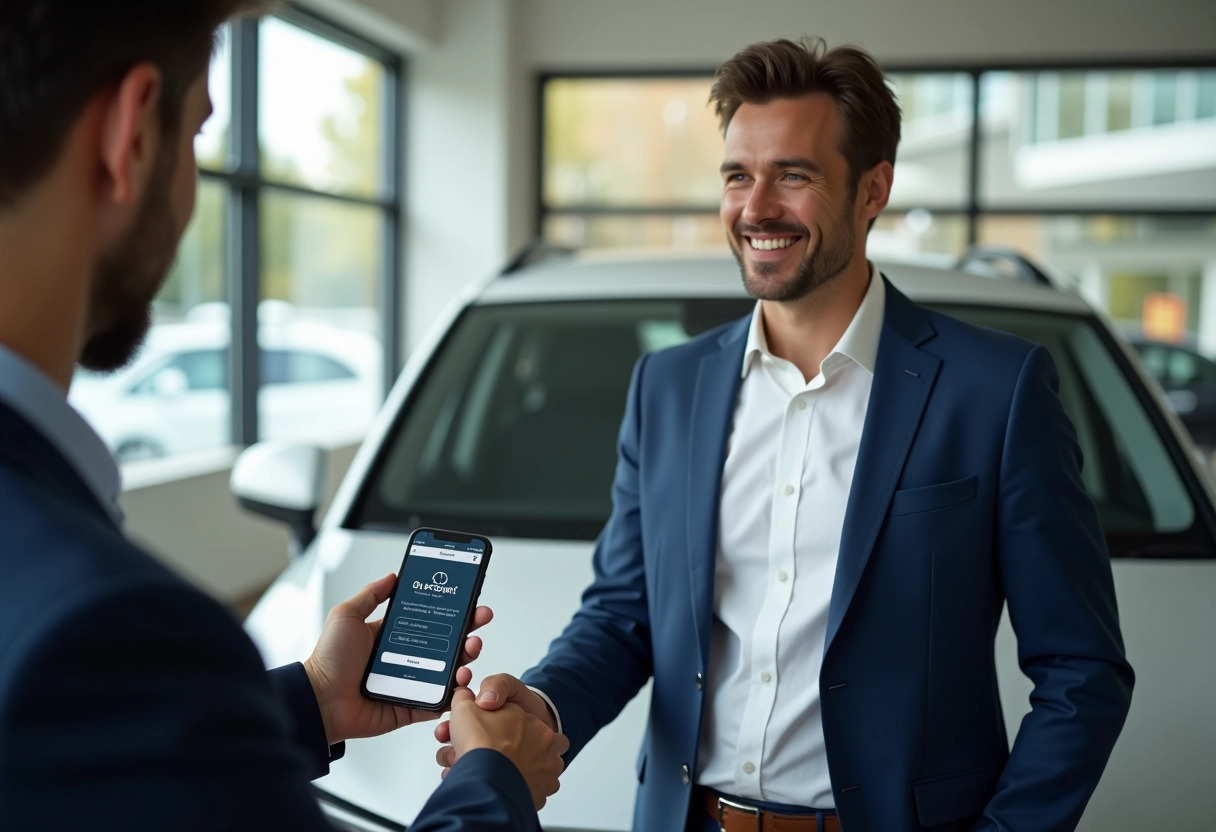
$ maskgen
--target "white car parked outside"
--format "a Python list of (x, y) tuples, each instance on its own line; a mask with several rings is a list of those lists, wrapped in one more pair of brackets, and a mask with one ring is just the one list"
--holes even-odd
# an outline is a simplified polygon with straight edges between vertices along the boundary
[[(227, 305), (219, 304), (200, 310), (185, 322), (160, 324), (153, 327), (143, 348), (131, 364), (110, 376), (80, 371), (74, 379), (69, 399), (99, 433), (121, 462), (175, 455), (230, 443), (229, 357), (230, 330)], [(288, 305), (262, 303), (258, 338), (261, 349), (260, 431), (263, 436), (326, 444), (357, 441), (363, 436), (380, 406), (382, 346), (372, 335), (295, 316)]]

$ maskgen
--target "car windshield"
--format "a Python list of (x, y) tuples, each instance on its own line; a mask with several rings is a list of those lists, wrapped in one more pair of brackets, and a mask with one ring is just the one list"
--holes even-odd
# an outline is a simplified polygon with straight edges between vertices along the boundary
[[(744, 298), (565, 302), (473, 306), (463, 314), (437, 352), (385, 441), (346, 526), (407, 531), (420, 525), (472, 529), (485, 534), (524, 538), (595, 539), (610, 513), (610, 489), (616, 458), (616, 439), (631, 371), (640, 354), (680, 343), (709, 328), (749, 313), (754, 302)], [(1212, 557), (1214, 546), (1178, 466), (1182, 451), (1170, 440), (1163, 440), (1161, 415), (1151, 416), (1152, 399), (1129, 375), (1115, 343), (1090, 318), (1080, 315), (962, 305), (937, 305), (943, 311), (976, 324), (1010, 332), (1048, 347), (1060, 372), (1062, 402), (1077, 428), (1085, 463), (1082, 478), (1098, 509), (1113, 555), (1143, 557)]]

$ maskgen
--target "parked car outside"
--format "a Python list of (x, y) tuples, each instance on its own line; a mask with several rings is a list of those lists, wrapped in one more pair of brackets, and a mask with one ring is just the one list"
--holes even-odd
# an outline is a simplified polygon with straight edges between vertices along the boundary
[[(78, 370), (68, 401), (85, 416), (122, 463), (167, 456), (230, 444), (229, 356), (230, 328), (226, 305), (219, 304), (184, 322), (160, 324), (153, 327), (143, 348), (132, 363), (111, 375)], [(323, 444), (358, 441), (365, 433), (381, 402), (381, 345), (372, 335), (296, 316), (287, 305), (262, 303), (259, 329), (261, 390), (259, 396), (260, 434)]]
[[(617, 433), (631, 368), (642, 353), (670, 346), (751, 311), (735, 262), (726, 256), (621, 258), (584, 255), (533, 264), (478, 286), (463, 297), (412, 356), (322, 521), (317, 537), (266, 593), (245, 623), (270, 665), (304, 658), (315, 642), (328, 609), (377, 575), (399, 567), (409, 531), (423, 524), (491, 535), (496, 552), (481, 597), (497, 611), (475, 673), (521, 672), (536, 662), (568, 621), (591, 577), (591, 552), (608, 513)], [(1139, 678), (1129, 720), (1080, 827), (1084, 830), (1216, 829), (1216, 696), (1216, 664), (1210, 642), (1216, 627), (1216, 514), (1213, 490), (1185, 433), (1129, 349), (1079, 296), (1025, 281), (988, 279), (944, 269), (892, 264), (880, 266), (893, 283), (916, 301), (980, 325), (1001, 329), (1047, 346), (1059, 368), (1062, 402), (1076, 425), (1085, 460), (1083, 480), (1098, 509), (1110, 548), (1127, 652)], [(396, 828), (412, 820), (439, 779), (430, 724), (349, 745), (345, 758), (318, 786), (335, 815), (360, 815), (365, 828)], [(607, 830), (630, 829), (636, 775), (634, 766), (650, 701), (648, 686), (574, 761), (541, 816), (547, 828)], [(1018, 669), (1016, 644), (1006, 616), (997, 638), (998, 672), (1010, 739), (1029, 708), (1030, 683)], [(274, 504), (274, 480), (263, 477), (252, 503)], [(234, 490), (241, 495), (246, 471), (234, 472)]]
[(1216, 361), (1202, 354), (1193, 342), (1173, 343), (1148, 339), (1138, 336), (1129, 336), (1128, 340), (1138, 353), (1145, 368), (1162, 388), (1171, 407), (1189, 431), (1197, 446), (1209, 454), (1216, 452)]

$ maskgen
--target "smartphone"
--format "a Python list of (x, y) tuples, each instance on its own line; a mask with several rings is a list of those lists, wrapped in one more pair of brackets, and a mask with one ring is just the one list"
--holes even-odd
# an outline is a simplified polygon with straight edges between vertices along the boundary
[(362, 693), (369, 698), (424, 710), (446, 709), (455, 685), (455, 676), (492, 550), (490, 541), (484, 536), (420, 527), (411, 535), (392, 595), (362, 682)]

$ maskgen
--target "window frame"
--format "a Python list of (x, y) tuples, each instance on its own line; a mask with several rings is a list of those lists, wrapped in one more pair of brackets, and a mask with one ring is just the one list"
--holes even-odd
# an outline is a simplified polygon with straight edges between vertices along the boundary
[(231, 311), (231, 347), (229, 351), (230, 437), (231, 445), (246, 446), (259, 440), (258, 393), (261, 387), (261, 349), (258, 336), (258, 305), (261, 298), (261, 206), (266, 191), (376, 208), (380, 216), (381, 248), (378, 298), (383, 356), (382, 398), (390, 390), (403, 363), (401, 301), (403, 192), (403, 122), (406, 67), (401, 55), (311, 12), (292, 5), (277, 10), (273, 17), (363, 55), (381, 65), (384, 79), (381, 102), (383, 114), (380, 141), (382, 188), (379, 196), (369, 197), (269, 180), (262, 174), (259, 139), (260, 19), (242, 19), (230, 23), (230, 112), (228, 154), (221, 167), (199, 166), (199, 179), (220, 184), (225, 190), (225, 291)]
[[(1127, 203), (1098, 210), (1091, 204), (1041, 204), (1031, 201), (986, 206), (981, 196), (982, 170), (982, 81), (985, 74), (1007, 72), (1042, 73), (1176, 71), (1184, 78), (1187, 71), (1216, 70), (1216, 52), (1208, 56), (1091, 60), (1073, 62), (913, 63), (882, 64), (884, 74), (962, 74), (970, 76), (972, 88), (970, 136), (967, 140), (964, 200), (959, 206), (911, 205), (891, 213), (899, 216), (923, 206), (935, 215), (966, 218), (968, 247), (978, 243), (980, 220), (985, 216), (1074, 216), (1084, 218), (1103, 216), (1168, 217), (1195, 217), (1216, 215), (1216, 195), (1209, 204), (1176, 208)], [(543, 69), (536, 74), (534, 122), (536, 172), (534, 182), (534, 234), (539, 239), (544, 239), (546, 219), (553, 216), (592, 218), (611, 216), (637, 216), (718, 215), (718, 206), (680, 204), (612, 206), (592, 203), (575, 206), (552, 207), (545, 203), (546, 121), (546, 86), (553, 81), (580, 80), (651, 80), (699, 78), (709, 80), (714, 76), (714, 68), (655, 68), (621, 69)]]

